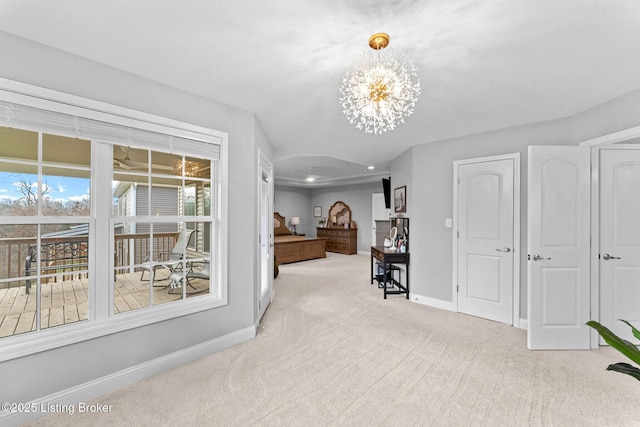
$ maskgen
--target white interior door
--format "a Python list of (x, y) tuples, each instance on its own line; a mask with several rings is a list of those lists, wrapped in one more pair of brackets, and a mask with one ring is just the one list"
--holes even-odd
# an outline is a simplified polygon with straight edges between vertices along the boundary
[(473, 163), (456, 163), (458, 180), (457, 227), (458, 246), (457, 261), (457, 307), (459, 312), (473, 315), (513, 325), (514, 251), (514, 199), (515, 159), (509, 158), (500, 160), (480, 161)]
[(618, 319), (625, 319), (640, 328), (640, 151), (640, 147), (631, 147), (625, 146), (624, 149), (600, 149), (600, 249), (599, 253), (600, 313), (600, 322), (619, 336), (631, 342), (638, 343), (627, 326)]
[(384, 193), (373, 193), (372, 196), (372, 241), (371, 246), (376, 246), (376, 235), (377, 231), (376, 224), (376, 220), (389, 220), (391, 213), (391, 209), (387, 209), (385, 204)]
[(542, 146), (529, 146), (528, 163), (528, 257), (528, 348), (533, 349), (590, 349), (590, 328), (584, 324), (590, 320), (590, 149), (586, 147)]
[(273, 210), (272, 199), (273, 190), (272, 167), (270, 161), (260, 154), (259, 180), (259, 259), (260, 290), (258, 304), (258, 323), (264, 314), (271, 300), (273, 292), (273, 273), (274, 269), (273, 254)]

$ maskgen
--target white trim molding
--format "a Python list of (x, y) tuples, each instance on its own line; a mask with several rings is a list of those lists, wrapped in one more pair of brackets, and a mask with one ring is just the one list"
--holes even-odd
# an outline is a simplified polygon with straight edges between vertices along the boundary
[[(600, 321), (600, 275), (598, 258), (600, 243), (600, 207), (599, 203), (600, 197), (600, 170), (599, 166), (600, 158), (600, 149), (605, 148), (610, 149), (621, 148), (630, 148), (622, 145), (618, 146), (616, 144), (624, 143), (633, 139), (640, 138), (640, 125), (630, 128), (604, 135), (581, 142), (579, 145), (591, 147), (591, 258), (591, 270), (590, 274), (591, 284), (591, 317), (593, 320)], [(592, 329), (590, 339), (591, 349), (599, 348), (600, 337), (596, 331)]]
[(437, 299), (413, 293), (410, 293), (410, 301), (420, 304), (435, 308), (441, 309), (449, 311), (456, 312), (455, 305), (454, 307), (453, 302)]
[(519, 327), (520, 321), (520, 285), (521, 259), (523, 255), (521, 249), (521, 208), (520, 203), (521, 167), (520, 152), (477, 158), (459, 160), (453, 161), (453, 219), (452, 242), (452, 258), (453, 262), (452, 271), (452, 311), (458, 311), (458, 296), (457, 292), (458, 278), (458, 267), (457, 263), (458, 255), (458, 246), (459, 242), (457, 236), (459, 228), (458, 207), (458, 193), (459, 189), (458, 182), (459, 178), (458, 171), (460, 165), (503, 160), (513, 160), (513, 201), (514, 205), (513, 210), (514, 215), (513, 220), (513, 269), (512, 278), (513, 282), (512, 309), (512, 326)]
[(619, 131), (609, 134), (587, 140), (578, 144), (581, 146), (588, 146), (592, 147), (603, 146), (614, 144), (621, 142), (623, 142), (640, 137), (640, 126), (634, 127)]

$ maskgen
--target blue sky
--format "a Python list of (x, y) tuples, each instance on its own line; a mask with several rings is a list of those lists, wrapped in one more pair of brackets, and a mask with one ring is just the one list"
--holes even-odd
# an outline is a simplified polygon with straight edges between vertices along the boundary
[[(76, 178), (57, 176), (44, 176), (43, 183), (48, 190), (47, 196), (56, 201), (67, 202), (80, 200), (89, 198), (90, 179), (86, 178)], [(0, 201), (8, 200), (16, 200), (24, 197), (18, 184), (21, 180), (24, 182), (30, 183), (34, 194), (37, 190), (37, 176), (35, 175), (0, 171)]]

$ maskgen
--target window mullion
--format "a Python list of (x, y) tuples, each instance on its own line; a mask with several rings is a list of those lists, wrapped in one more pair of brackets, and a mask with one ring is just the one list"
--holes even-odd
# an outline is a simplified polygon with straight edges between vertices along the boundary
[[(42, 246), (42, 223), (37, 225), (36, 246), (35, 252), (36, 256), (36, 331), (40, 331), (42, 328), (42, 294), (41, 263), (40, 249)], [(43, 152), (43, 133), (38, 131), (38, 155), (37, 178), (37, 193), (36, 208), (37, 215), (41, 223), (43, 199), (43, 192), (42, 188), (43, 184), (42, 172)]]
[(43, 176), (42, 178), (43, 170), (42, 166), (43, 160), (43, 133), (38, 131), (38, 176), (37, 181), (38, 185), (36, 195), (37, 193), (37, 202), (36, 206), (37, 212), (37, 216), (41, 218), (43, 211), (42, 207), (43, 205)]
[(89, 297), (94, 308), (89, 312), (93, 314), (95, 319), (106, 319), (110, 314), (113, 303), (112, 287), (113, 279), (113, 258), (114, 249), (113, 244), (112, 229), (110, 225), (112, 201), (111, 196), (112, 175), (110, 162), (103, 161), (111, 157), (111, 145), (94, 141), (92, 153), (92, 205), (93, 218), (95, 222), (91, 244), (91, 258), (93, 274), (90, 281), (93, 298)]
[[(40, 276), (41, 268), (41, 257), (37, 255), (36, 260), (36, 277), (35, 281), (36, 285), (36, 326), (36, 331), (40, 331), (42, 327), (41, 321), (42, 321), (42, 300), (41, 296), (42, 294), (42, 289)], [(39, 248), (41, 248), (41, 229), (42, 225), (38, 224), (37, 226), (36, 247), (36, 253), (39, 254)]]

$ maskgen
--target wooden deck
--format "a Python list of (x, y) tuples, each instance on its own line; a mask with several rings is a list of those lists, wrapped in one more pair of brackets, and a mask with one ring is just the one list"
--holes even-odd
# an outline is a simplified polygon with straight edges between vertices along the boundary
[[(87, 320), (88, 316), (88, 278), (43, 284), (41, 296), (41, 329)], [(31, 288), (31, 294), (26, 294), (25, 286), (0, 289), (0, 337), (4, 337), (19, 334), (36, 330), (36, 288), (35, 283)], [(129, 273), (116, 275), (114, 302), (114, 313), (126, 312), (150, 306), (149, 281), (140, 281), (140, 273)], [(159, 287), (153, 287), (152, 293), (153, 305), (158, 305), (182, 299), (182, 288), (173, 289), (169, 294), (168, 270), (160, 269), (156, 273), (157, 279), (166, 279), (155, 283)], [(197, 289), (187, 287), (187, 297), (206, 294), (210, 281), (201, 279), (191, 279), (190, 283)]]

